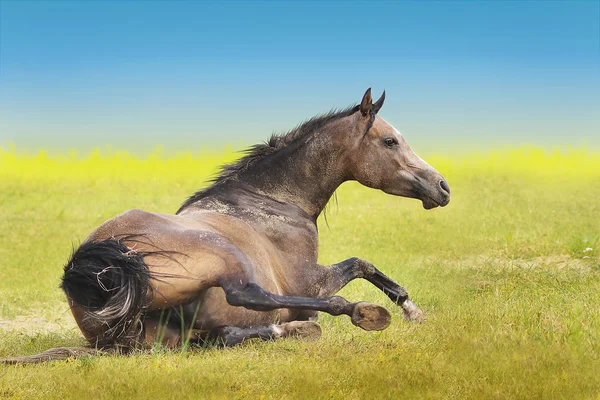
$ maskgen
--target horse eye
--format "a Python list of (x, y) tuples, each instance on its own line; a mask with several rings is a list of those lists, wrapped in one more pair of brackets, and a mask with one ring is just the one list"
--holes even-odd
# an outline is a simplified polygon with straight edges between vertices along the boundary
[(385, 138), (384, 140), (384, 144), (388, 147), (393, 147), (393, 146), (398, 144), (398, 141), (394, 138)]

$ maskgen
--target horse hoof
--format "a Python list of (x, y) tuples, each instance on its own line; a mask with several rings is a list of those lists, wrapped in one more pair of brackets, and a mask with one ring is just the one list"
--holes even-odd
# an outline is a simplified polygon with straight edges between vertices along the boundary
[(295, 321), (287, 323), (277, 326), (283, 330), (283, 334), (282, 337), (290, 337), (307, 341), (314, 341), (318, 340), (321, 336), (322, 331), (320, 326), (318, 323), (311, 321)]
[(391, 319), (390, 313), (383, 307), (373, 304), (365, 302), (360, 302), (355, 305), (351, 318), (353, 324), (367, 331), (376, 330), (384, 330), (390, 325)]

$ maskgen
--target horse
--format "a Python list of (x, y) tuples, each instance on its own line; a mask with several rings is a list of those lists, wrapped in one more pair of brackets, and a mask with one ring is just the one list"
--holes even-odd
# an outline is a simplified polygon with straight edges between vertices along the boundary
[(359, 104), (313, 117), (285, 134), (272, 136), (268, 142), (251, 147), (237, 162), (224, 166), (212, 184), (189, 197), (174, 215), (133, 209), (106, 221), (90, 234), (72, 254), (65, 266), (61, 284), (74, 318), (90, 346), (52, 349), (38, 355), (1, 360), (5, 363), (28, 363), (76, 357), (119, 349), (122, 354), (157, 343), (174, 349), (188, 343), (213, 340), (225, 346), (233, 346), (253, 337), (268, 341), (289, 336), (310, 340), (320, 337), (321, 329), (316, 320), (318, 312), (349, 316), (353, 324), (365, 330), (384, 330), (390, 323), (391, 315), (384, 307), (366, 302), (351, 302), (335, 294), (355, 278), (366, 279), (402, 308), (406, 320), (421, 321), (425, 315), (409, 298), (408, 291), (366, 260), (354, 257), (329, 266), (319, 265), (317, 219), (338, 187), (345, 181), (357, 181), (363, 185), (392, 195), (419, 199), (425, 209), (448, 205), (450, 198), (450, 189), (444, 177), (416, 154), (398, 131), (378, 114), (385, 100), (385, 91), (375, 103), (368, 88)]

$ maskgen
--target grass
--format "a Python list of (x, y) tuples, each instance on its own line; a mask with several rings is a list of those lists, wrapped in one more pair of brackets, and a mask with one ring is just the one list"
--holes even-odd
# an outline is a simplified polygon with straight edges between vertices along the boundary
[[(284, 340), (270, 343), (250, 342), (233, 349), (195, 348), (185, 352), (158, 351), (133, 357), (97, 357), (24, 367), (0, 367), (0, 398), (233, 398), (600, 398), (600, 154), (582, 149), (547, 151), (531, 148), (497, 150), (481, 155), (425, 158), (448, 178), (454, 196), (448, 208), (425, 211), (417, 201), (392, 197), (348, 182), (338, 192), (339, 204), (328, 209), (328, 225), (320, 220), (321, 262), (330, 264), (355, 255), (369, 260), (408, 289), (415, 302), (426, 312), (429, 321), (420, 325), (403, 322), (400, 311), (376, 289), (365, 282), (353, 282), (340, 293), (352, 301), (365, 300), (385, 305), (394, 315), (391, 327), (382, 332), (365, 332), (351, 325), (348, 317), (319, 316), (324, 336), (315, 344)], [(231, 151), (167, 156), (157, 152), (143, 159), (116, 152), (82, 157), (75, 155), (20, 154), (14, 149), (0, 150), (0, 318), (7, 329), (0, 330), (0, 357), (36, 353), (52, 347), (83, 344), (57, 286), (72, 243), (82, 240), (101, 222), (131, 207), (171, 213), (214, 172), (215, 166), (236, 156)]]

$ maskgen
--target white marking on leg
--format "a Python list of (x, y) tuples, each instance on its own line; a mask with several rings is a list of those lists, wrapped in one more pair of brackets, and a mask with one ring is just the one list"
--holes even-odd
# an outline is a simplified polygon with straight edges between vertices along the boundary
[(410, 300), (408, 298), (402, 305), (403, 310), (409, 314), (411, 314), (418, 310), (417, 306)]
[(424, 322), (426, 318), (424, 314), (411, 300), (407, 299), (402, 305), (403, 310), (405, 318), (410, 321), (420, 322)]

